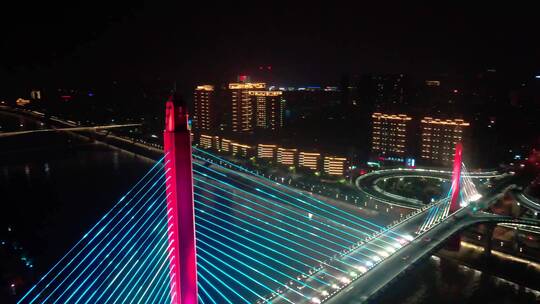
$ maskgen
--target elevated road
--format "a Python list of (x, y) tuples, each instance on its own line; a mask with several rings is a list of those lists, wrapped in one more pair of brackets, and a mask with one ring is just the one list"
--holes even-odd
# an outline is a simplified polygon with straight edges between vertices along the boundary
[(512, 192), (512, 194), (519, 203), (524, 206), (536, 212), (540, 212), (540, 201), (523, 193), (524, 192), (518, 193)]
[[(452, 172), (445, 170), (428, 169), (420, 168), (398, 168), (396, 169), (388, 169), (375, 171), (357, 178), (355, 184), (358, 190), (363, 194), (369, 198), (384, 202), (384, 203), (410, 209), (420, 209), (426, 205), (419, 200), (398, 195), (384, 190), (377, 186), (378, 181), (390, 178), (413, 177), (445, 180), (449, 180)], [(487, 171), (485, 172), (470, 172), (463, 176), (468, 176), (474, 179), (489, 178), (503, 178), (510, 175), (507, 173), (501, 173), (497, 171)]]
[(327, 302), (332, 304), (345, 303), (364, 303), (399, 279), (403, 273), (440, 248), (449, 237), (458, 232), (472, 225), (485, 222), (508, 223), (540, 226), (540, 221), (531, 219), (516, 219), (505, 216), (501, 216), (483, 212), (473, 212), (474, 207), (486, 208), (503, 196), (505, 192), (515, 187), (515, 185), (509, 185), (506, 183), (495, 190), (489, 195), (477, 202), (461, 209), (429, 230), (420, 235), (411, 242), (383, 261), (378, 265), (363, 275), (363, 277), (345, 288), (339, 293)]
[(94, 126), (78, 127), (54, 128), (48, 129), (26, 130), (22, 131), (8, 132), (0, 133), (0, 138), (7, 137), (36, 133), (54, 132), (71, 131), (92, 131), (96, 132), (102, 130), (131, 127), (141, 126), (143, 124), (117, 124), (113, 125)]

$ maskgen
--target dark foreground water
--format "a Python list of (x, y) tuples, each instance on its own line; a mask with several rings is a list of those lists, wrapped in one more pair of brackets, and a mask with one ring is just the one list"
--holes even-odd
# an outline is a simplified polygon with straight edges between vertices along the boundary
[[(152, 164), (148, 159), (107, 146), (64, 134), (40, 134), (11, 138), (0, 138), (0, 251), (0, 303), (10, 303), (27, 288), (84, 234), (93, 223), (121, 197)], [(496, 274), (476, 271), (448, 260), (431, 259), (407, 275), (377, 299), (378, 303), (537, 303), (538, 293), (500, 278)], [(0, 115), (1, 131), (12, 131), (23, 128), (42, 127), (34, 122), (10, 116)]]
[[(14, 299), (13, 292), (18, 294), (24, 290), (70, 248), (112, 204), (118, 200), (150, 167), (153, 163), (145, 158), (84, 139), (60, 133), (25, 135), (0, 139), (0, 303), (11, 303)], [(0, 125), (3, 132), (42, 127), (39, 123), (8, 115), (0, 115)]]
[[(386, 304), (399, 303), (407, 304), (420, 303), (441, 303), (445, 304), (466, 303), (539, 303), (540, 299), (540, 292), (515, 283), (497, 275), (497, 269), (482, 271), (461, 264), (453, 260), (434, 256), (414, 270), (404, 276), (381, 295), (373, 302)], [(531, 276), (530, 280), (538, 281), (538, 272), (535, 276)]]

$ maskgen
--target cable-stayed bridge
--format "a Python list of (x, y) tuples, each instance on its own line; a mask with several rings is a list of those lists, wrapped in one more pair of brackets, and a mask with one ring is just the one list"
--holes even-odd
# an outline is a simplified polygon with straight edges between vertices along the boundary
[[(208, 152), (195, 148), (191, 166), (191, 147), (188, 148), (189, 166), (181, 163), (181, 140), (174, 136), (176, 128), (169, 128), (175, 122), (170, 122), (166, 130), (171, 140), (165, 150), (165, 156), (80, 239), (17, 303), (228, 303), (319, 303), (336, 300), (340, 295), (368, 277), (374, 291), (379, 290), (378, 282), (387, 282), (390, 274), (376, 275), (406, 250), (414, 249), (418, 237), (434, 231), (459, 209), (459, 202), (452, 197), (474, 197), (475, 189), (461, 190), (471, 186), (461, 176), (462, 163), (460, 159), (448, 200), (444, 199), (389, 227), (390, 219), (368, 217), (361, 209), (347, 204), (326, 200), (272, 181)], [(180, 214), (190, 208), (175, 210), (174, 202), (188, 199), (194, 204), (193, 213)], [(172, 191), (185, 183), (191, 187), (193, 196)], [(192, 252), (184, 249), (196, 244), (196, 258), (184, 258)], [(181, 297), (193, 290), (198, 297), (191, 302)], [(190, 242), (190, 230), (182, 229), (194, 225), (194, 242)], [(196, 287), (186, 291), (181, 288), (194, 282)], [(189, 176), (177, 174), (183, 169), (189, 168)], [(196, 269), (188, 269), (191, 262), (196, 262)]]
[[(201, 303), (243, 303), (264, 302), (281, 298), (280, 293), (289, 289), (295, 291), (288, 302), (293, 303), (311, 300), (311, 296), (326, 290), (330, 293), (334, 286), (342, 286), (406, 243), (408, 237), (386, 229), (383, 225), (368, 220), (353, 208), (345, 209), (241, 171), (228, 168), (235, 165), (199, 150), (194, 156), (194, 180), (200, 298)], [(169, 296), (169, 272), (167, 254), (167, 228), (164, 160), (160, 160), (81, 240), (30, 292), (21, 299), (20, 303), (166, 303)], [(355, 248), (362, 248), (358, 255), (348, 255)]]

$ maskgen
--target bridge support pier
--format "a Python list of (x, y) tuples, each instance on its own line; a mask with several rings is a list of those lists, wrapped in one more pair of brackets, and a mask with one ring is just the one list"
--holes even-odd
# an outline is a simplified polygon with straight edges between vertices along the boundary
[(445, 249), (452, 251), (459, 251), (461, 247), (461, 234), (458, 232), (457, 232), (448, 239), (446, 243)]
[(192, 158), (192, 152), (190, 130), (188, 122), (188, 116), (185, 105), (176, 105), (173, 96), (166, 103), (166, 119), (164, 135), (164, 142), (166, 182), (168, 231), (169, 244), (168, 248), (170, 267), (171, 304), (198, 304), (197, 272), (195, 227)]
[(520, 235), (519, 231), (519, 227), (516, 227), (513, 232), (513, 248), (515, 251), (516, 252), (520, 252), (519, 250), (521, 246), (521, 243), (519, 235)]
[(493, 233), (496, 226), (496, 224), (492, 223), (487, 223), (489, 224), (485, 224), (485, 230), (483, 235), (484, 241), (484, 250), (483, 254), (487, 257), (491, 256), (492, 247)]

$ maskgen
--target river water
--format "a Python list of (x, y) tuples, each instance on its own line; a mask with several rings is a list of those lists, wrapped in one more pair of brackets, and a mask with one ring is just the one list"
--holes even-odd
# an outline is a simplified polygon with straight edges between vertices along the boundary
[[(0, 138), (0, 205), (2, 209), (0, 216), (0, 285), (0, 303), (11, 303), (75, 243), (101, 215), (129, 189), (153, 164), (149, 159), (99, 143), (61, 133), (25, 135), (11, 138)], [(500, 278), (496, 274), (477, 271), (446, 259), (432, 258), (407, 275), (376, 299), (378, 303), (538, 303), (538, 293)], [(45, 127), (34, 121), (15, 116), (0, 113), (0, 132), (4, 132)]]

